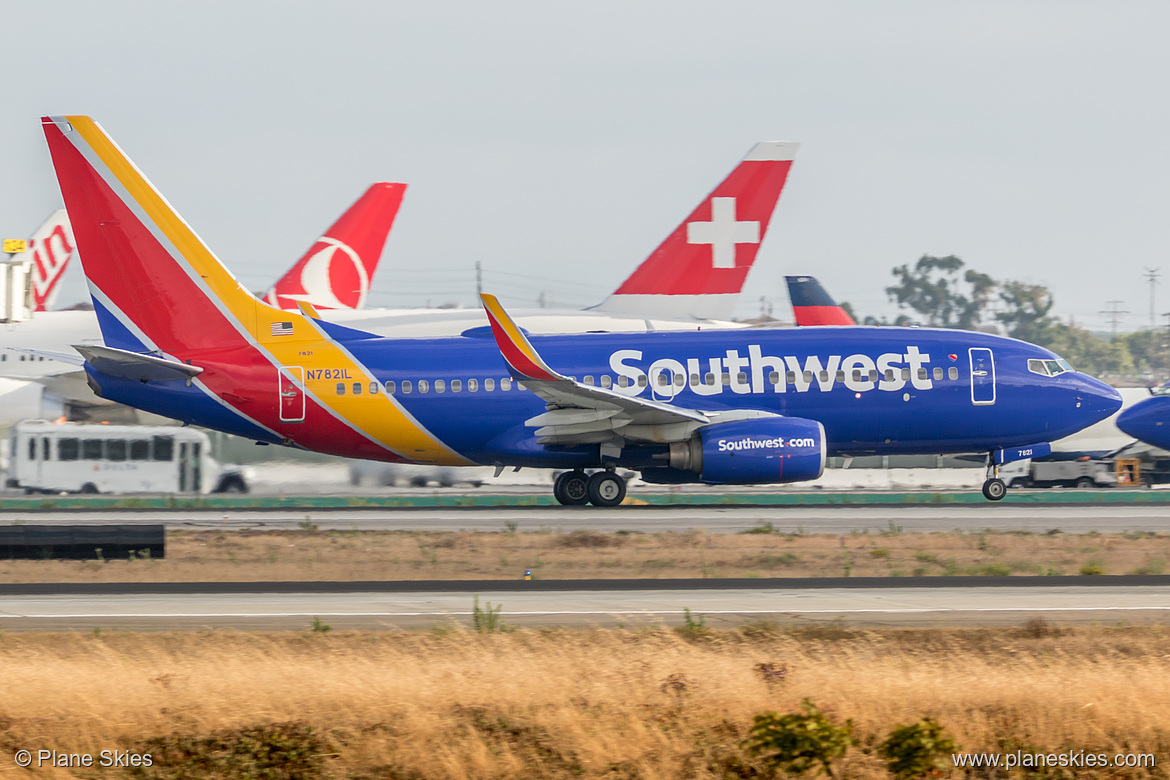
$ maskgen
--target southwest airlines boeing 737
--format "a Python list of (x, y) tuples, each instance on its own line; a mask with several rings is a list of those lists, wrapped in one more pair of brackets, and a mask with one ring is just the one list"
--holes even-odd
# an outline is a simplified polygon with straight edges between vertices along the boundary
[[(647, 481), (734, 484), (799, 482), (820, 476), (829, 453), (988, 452), (987, 498), (1004, 497), (995, 464), (1043, 453), (1049, 442), (1105, 418), (1121, 404), (1116, 390), (1074, 370), (1049, 351), (1017, 340), (966, 331), (854, 327), (526, 336), (491, 295), (483, 298), (492, 328), (453, 338), (391, 339), (321, 320), (309, 304), (292, 314), (258, 300), (235, 279), (102, 129), (86, 116), (43, 118), (46, 136), (106, 345), (80, 347), (89, 381), (100, 396), (177, 419), (269, 443), (382, 461), (566, 468), (553, 490), (561, 503), (611, 506), (622, 502), (627, 487), (615, 468), (637, 469)], [(737, 236), (727, 232), (709, 247), (715, 264)]]

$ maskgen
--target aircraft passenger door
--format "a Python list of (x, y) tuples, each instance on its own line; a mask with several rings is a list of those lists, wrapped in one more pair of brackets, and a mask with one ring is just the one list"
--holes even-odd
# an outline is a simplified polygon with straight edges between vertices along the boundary
[(304, 367), (294, 366), (278, 368), (278, 382), (280, 405), (280, 421), (285, 422), (303, 422), (305, 418)]
[(971, 396), (973, 405), (993, 405), (996, 399), (995, 368), (992, 350), (987, 348), (970, 348), (969, 352), (971, 375)]

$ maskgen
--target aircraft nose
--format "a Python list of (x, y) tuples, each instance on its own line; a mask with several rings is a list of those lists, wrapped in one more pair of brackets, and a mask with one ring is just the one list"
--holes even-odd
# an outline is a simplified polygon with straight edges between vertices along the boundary
[(1121, 413), (1118, 417), (1116, 423), (1119, 429), (1127, 435), (1162, 448), (1170, 446), (1170, 397), (1152, 397), (1138, 403)]
[(1078, 405), (1083, 415), (1089, 415), (1093, 418), (1090, 424), (1106, 419), (1116, 413), (1122, 407), (1122, 399), (1120, 394), (1116, 389), (1104, 382), (1086, 375), (1082, 377), (1080, 392), (1078, 394)]

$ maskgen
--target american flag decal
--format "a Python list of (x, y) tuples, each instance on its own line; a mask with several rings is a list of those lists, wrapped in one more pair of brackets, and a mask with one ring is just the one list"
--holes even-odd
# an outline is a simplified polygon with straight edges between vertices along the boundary
[(273, 322), (271, 325), (271, 336), (293, 335), (294, 331), (292, 322)]

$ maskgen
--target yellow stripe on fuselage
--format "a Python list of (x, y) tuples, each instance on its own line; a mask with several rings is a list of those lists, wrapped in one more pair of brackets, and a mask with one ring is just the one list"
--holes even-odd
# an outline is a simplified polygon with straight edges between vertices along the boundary
[[(330, 339), (326, 338), (300, 313), (282, 311), (259, 301), (236, 280), (91, 118), (84, 116), (67, 116), (67, 120), (175, 248), (232, 317), (236, 319), (257, 343), (275, 359), (280, 367), (300, 366), (306, 369), (348, 369), (351, 376), (373, 381), (366, 370)], [(470, 461), (457, 454), (422, 428), (391, 396), (381, 393), (376, 396), (336, 396), (334, 383), (305, 384), (313, 395), (359, 431), (392, 451), (412, 460), (449, 465), (471, 465)], [(294, 333), (287, 335), (271, 335), (272, 322), (290, 322)], [(295, 440), (297, 429), (293, 424), (281, 431)], [(278, 403), (275, 374), (272, 387), (274, 404)]]

